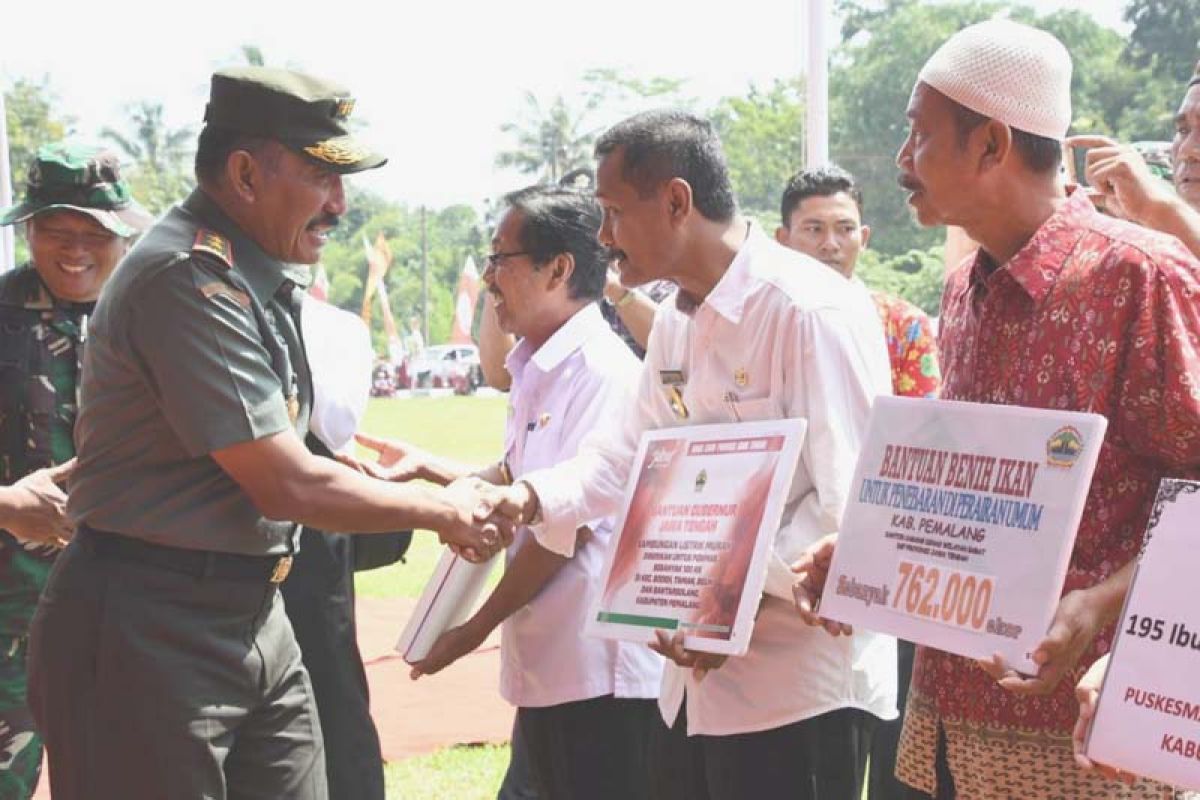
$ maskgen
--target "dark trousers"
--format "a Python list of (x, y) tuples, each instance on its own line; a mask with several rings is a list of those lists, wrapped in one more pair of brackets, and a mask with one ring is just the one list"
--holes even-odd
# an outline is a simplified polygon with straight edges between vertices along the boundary
[(349, 536), (304, 529), (293, 567), (281, 590), (304, 664), (310, 675), (324, 737), (327, 774), (330, 800), (385, 800), (384, 777), (380, 741), (370, 713), (368, 683), (357, 642), (353, 580), (353, 541)]
[(640, 800), (647, 797), (649, 770), (647, 746), (658, 713), (656, 701), (603, 697), (540, 708), (520, 707), (516, 716), (527, 750), (538, 797), (543, 800)]
[(321, 730), (310, 682), (276, 588), (263, 580), (200, 578), (98, 554), (82, 530), (58, 559), (31, 626), (29, 702), (37, 726), (44, 736), (55, 800), (218, 798), (230, 800), (327, 800)]
[(771, 730), (723, 736), (686, 736), (686, 712), (682, 708), (672, 728), (660, 724), (651, 743), (654, 800), (847, 800), (856, 800), (861, 796), (869, 744), (877, 718), (859, 709), (842, 709)]
[(895, 764), (911, 680), (916, 645), (899, 639), (897, 643), (898, 671), (897, 692), (899, 715), (895, 720), (878, 722), (871, 744), (868, 795), (869, 800), (913, 800), (921, 795), (913, 795), (914, 791), (895, 777)]
[(538, 800), (531, 766), (529, 760), (528, 750), (521, 732), (519, 721), (515, 716), (510, 743), (510, 761), (501, 785), (498, 791), (496, 800)]

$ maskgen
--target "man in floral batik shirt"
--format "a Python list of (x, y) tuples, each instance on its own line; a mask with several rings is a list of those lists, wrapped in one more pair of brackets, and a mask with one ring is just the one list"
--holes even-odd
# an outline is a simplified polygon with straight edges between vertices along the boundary
[[(1039, 674), (1026, 678), (999, 664), (981, 663), (921, 646), (918, 650), (896, 771), (901, 780), (936, 798), (1163, 798), (1174, 790), (1146, 781), (1127, 786), (1075, 767), (1070, 736), (1077, 708), (1072, 689), (1081, 672), (1109, 647), (1158, 483), (1165, 476), (1196, 476), (1200, 458), (1200, 394), (1192, 387), (1200, 360), (1200, 264), (1176, 239), (1098, 213), (1083, 192), (1066, 193), (1058, 176), (1062, 141), (1071, 120), (1069, 54), (1051, 35), (1010, 21), (994, 20), (964, 29), (947, 41), (921, 70), (907, 110), (911, 130), (897, 158), (901, 183), (922, 225), (959, 224), (981, 248), (949, 276), (943, 297), (939, 345), (944, 399), (1096, 412), (1110, 420), (1067, 572), (1064, 594), (1045, 638), (1032, 654)], [(802, 564), (796, 601), (811, 623), (811, 603), (821, 572), (811, 572)], [(829, 544), (807, 554), (823, 564)]]

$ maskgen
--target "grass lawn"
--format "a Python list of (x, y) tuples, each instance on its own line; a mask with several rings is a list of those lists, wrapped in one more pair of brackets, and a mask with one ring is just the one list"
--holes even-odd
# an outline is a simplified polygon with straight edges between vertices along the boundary
[[(371, 400), (362, 427), (364, 431), (376, 436), (400, 439), (437, 454), (475, 465), (483, 465), (498, 459), (502, 449), (507, 395), (485, 397), (458, 397), (393, 399), (379, 398)], [(416, 534), (406, 557), (406, 562), (356, 575), (356, 591), (361, 596), (386, 598), (419, 596), (442, 551), (435, 535), (425, 531)], [(498, 580), (498, 570), (493, 573), (493, 580)]]
[(387, 765), (385, 772), (386, 797), (390, 800), (493, 800), (509, 762), (509, 748), (505, 746), (477, 745), (465, 745), (445, 749), (426, 755)]
[[(391, 399), (371, 399), (362, 430), (377, 436), (401, 439), (433, 452), (472, 464), (485, 464), (498, 458), (502, 448), (506, 396), (460, 397)], [(508, 746), (458, 746), (385, 765), (386, 792), (389, 800), (492, 800), (509, 762)], [(443, 550), (434, 535), (428, 532), (418, 532), (403, 563), (356, 575), (356, 592), (362, 597), (418, 597)], [(500, 570), (494, 571), (493, 581), (498, 580)]]

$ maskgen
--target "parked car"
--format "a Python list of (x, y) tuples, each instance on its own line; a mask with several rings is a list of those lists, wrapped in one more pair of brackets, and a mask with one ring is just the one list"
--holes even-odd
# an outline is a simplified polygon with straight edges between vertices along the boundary
[(452, 388), (459, 394), (468, 394), (474, 392), (483, 382), (478, 348), (472, 344), (454, 344), (429, 346), (409, 366), (409, 375), (415, 387)]

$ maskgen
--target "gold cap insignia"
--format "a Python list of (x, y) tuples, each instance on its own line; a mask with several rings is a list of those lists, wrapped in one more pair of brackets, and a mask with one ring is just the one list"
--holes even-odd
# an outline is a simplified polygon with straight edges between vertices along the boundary
[(354, 164), (370, 156), (370, 151), (360, 145), (348, 136), (325, 140), (303, 148), (304, 152), (324, 162), (337, 165), (347, 165)]
[(333, 112), (333, 118), (340, 120), (344, 120), (350, 116), (355, 106), (355, 100), (351, 98), (344, 98), (337, 101)]

